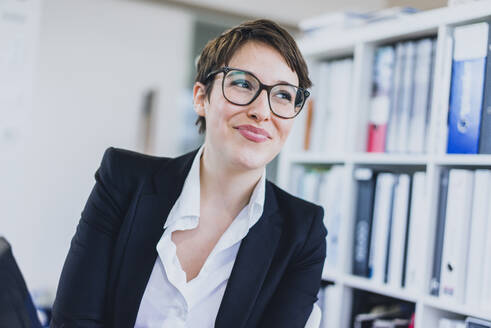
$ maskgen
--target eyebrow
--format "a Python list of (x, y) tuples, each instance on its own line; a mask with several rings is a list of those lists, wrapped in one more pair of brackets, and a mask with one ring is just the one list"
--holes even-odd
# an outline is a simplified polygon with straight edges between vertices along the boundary
[[(280, 84), (286, 84), (294, 86), (296, 85), (294, 83), (283, 80), (275, 80), (277, 81), (273, 83), (273, 85)], [(249, 71), (230, 67), (233, 69), (239, 71), (234, 74), (248, 73), (254, 75), (252, 76), (256, 76), (255, 74)]]
[[(235, 70), (240, 71), (235, 74), (240, 74), (239, 72), (249, 73), (258, 79), (259, 79), (256, 75), (256, 74), (250, 71), (240, 68), (229, 66), (225, 66), (233, 70)], [(298, 88), (300, 87), (294, 84), (294, 83), (282, 80), (276, 80), (276, 82), (271, 85), (284, 84), (285, 84), (297, 87)], [(261, 80), (258, 81), (262, 82)]]

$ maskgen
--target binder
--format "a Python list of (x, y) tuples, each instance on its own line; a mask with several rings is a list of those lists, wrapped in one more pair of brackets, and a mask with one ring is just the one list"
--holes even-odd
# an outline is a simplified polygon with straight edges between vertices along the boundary
[(413, 105), (414, 95), (414, 86), (415, 64), (415, 42), (409, 41), (411, 42), (407, 42), (406, 49), (404, 75), (402, 85), (402, 100), (401, 104), (399, 125), (397, 129), (397, 142), (396, 151), (400, 153), (407, 153), (408, 149), (408, 141), (409, 133), (415, 132), (409, 130), (410, 114)]
[(377, 175), (373, 218), (369, 260), (369, 271), (370, 277), (377, 283), (384, 283), (386, 270), (389, 227), (393, 197), (393, 189), (395, 178), (394, 174), (390, 173), (381, 173)]
[(347, 114), (351, 90), (351, 82), (353, 59), (349, 58), (330, 62), (332, 67), (328, 77), (329, 79), (328, 87), (330, 88), (329, 95), (326, 100), (326, 120), (322, 127), (325, 132), (321, 152), (334, 152), (341, 153), (345, 151), (346, 147), (346, 139), (347, 125), (349, 118)]
[[(491, 236), (491, 211), (488, 210), (487, 217), (487, 223), (485, 229), (486, 240), (486, 244), (484, 252), (484, 265), (483, 276), (481, 282), (482, 290), (481, 305), (481, 309), (489, 311), (491, 308), (491, 246), (491, 238), (488, 236)], [(491, 202), (491, 195), (488, 194), (488, 202)], [(488, 183), (491, 183), (489, 180)]]
[(472, 211), (472, 199), (474, 187), (474, 172), (470, 170), (458, 169), (452, 169), (449, 174), (448, 195), (442, 259), (441, 270), (441, 277), (440, 298), (452, 302), (461, 304), (464, 303), (466, 275), (466, 270), (469, 242), (469, 236), (470, 218)]
[(484, 268), (483, 263), (486, 238), (490, 238), (486, 235), (487, 219), (488, 213), (491, 209), (489, 205), (491, 198), (491, 170), (475, 170), (475, 181), (473, 195), (473, 200), (471, 222), (471, 229), (469, 241), (469, 254), (467, 268), (468, 268), (466, 280), (466, 292), (465, 303), (470, 306), (477, 307), (482, 301), (482, 290), (483, 270)]
[(408, 225), (408, 240), (407, 247), (406, 270), (404, 285), (407, 289), (411, 289), (414, 291), (421, 291), (424, 284), (425, 263), (424, 258), (421, 254), (424, 254), (427, 250), (429, 224), (426, 219), (427, 212), (426, 193), (426, 172), (416, 172), (413, 176), (413, 180), (411, 193), (410, 210), (410, 217)]
[(375, 179), (376, 175), (370, 169), (360, 168), (355, 171), (355, 178), (357, 185), (357, 194), (356, 207), (355, 226), (353, 252), (353, 274), (358, 276), (369, 277), (369, 255), (371, 244), (371, 240), (373, 213), (375, 190)]
[(385, 148), (387, 127), (387, 123), (389, 118), (390, 102), (390, 90), (392, 83), (392, 79), (394, 60), (394, 50), (392, 46), (387, 46), (378, 48), (375, 55), (373, 86), (372, 95), (370, 101), (370, 116), (368, 128), (368, 133), (367, 152), (385, 152)]
[(401, 174), (398, 178), (398, 182), (394, 194), (394, 203), (392, 215), (392, 221), (388, 270), (388, 284), (396, 288), (402, 287), (402, 283), (406, 240), (406, 236), (409, 208), (410, 178), (408, 174)]
[(412, 177), (408, 174), (408, 188), (407, 192), (406, 211), (406, 217), (405, 221), (404, 234), (403, 238), (404, 238), (402, 247), (403, 247), (401, 275), (401, 287), (405, 287), (406, 275), (406, 271), (408, 251), (409, 235), (409, 229), (411, 209), (410, 205), (412, 201), (412, 192), (413, 184)]
[(319, 203), (317, 198), (319, 194), (318, 192), (319, 182), (319, 177), (320, 171), (316, 169), (310, 168), (306, 168), (302, 177), (301, 183), (302, 197), (307, 200), (314, 203)]
[(455, 41), (452, 68), (452, 76), (449, 112), (447, 153), (460, 153), (477, 154), (479, 149), (479, 136), (481, 121), (481, 112), (483, 96), (484, 78), (487, 50), (489, 24), (484, 22), (455, 28), (454, 37)]
[(400, 113), (402, 106), (402, 98), (403, 84), (406, 50), (406, 43), (400, 42), (396, 44), (395, 53), (395, 60), (393, 80), (393, 86), (391, 92), (391, 96), (389, 118), (387, 130), (386, 145), (386, 152), (393, 153), (397, 151), (398, 140), (397, 140), (399, 131), (398, 130), (401, 113)]
[[(425, 127), (425, 136), (424, 147), (423, 151), (424, 153), (428, 152), (430, 135), (431, 110), (434, 99), (433, 100), (434, 92), (433, 87), (435, 82), (434, 80), (436, 61), (436, 49), (437, 43), (435, 39), (433, 39), (432, 42), (431, 63), (430, 68), (429, 91), (428, 107), (426, 112)], [(441, 148), (439, 148), (439, 152), (445, 151)], [(451, 54), (449, 61), (451, 65)], [(440, 132), (444, 135), (446, 133)], [(447, 94), (449, 89), (447, 88)], [(450, 78), (447, 80), (450, 81)]]
[(416, 44), (416, 58), (414, 78), (414, 99), (410, 113), (409, 126), (408, 153), (423, 153), (425, 150), (426, 137), (428, 126), (428, 122), (430, 107), (431, 81), (431, 73), (433, 53), (433, 40), (428, 38), (418, 41)]
[(430, 295), (439, 296), (440, 284), (441, 268), (443, 245), (445, 225), (446, 210), (448, 190), (448, 181), (449, 173), (448, 169), (442, 169), (440, 172), (440, 181), (438, 202), (437, 221), (434, 248), (432, 271), (430, 282)]
[(491, 321), (488, 321), (475, 318), (471, 317), (467, 317), (465, 321), (465, 328), (491, 328)]
[(386, 235), (388, 236), (381, 238), (386, 240), (385, 262), (383, 268), (383, 282), (388, 284), (389, 274), (389, 270), (391, 249), (393, 236), (393, 231), (394, 209), (396, 195), (396, 191), (398, 187), (399, 183), (399, 175), (394, 174), (393, 176), (394, 180), (392, 186), (390, 196), (390, 202), (388, 214), (388, 225)]
[(343, 187), (344, 167), (340, 166), (334, 166), (328, 171), (324, 172), (321, 176), (322, 182), (320, 190), (320, 203), (324, 208), (325, 214), (324, 219), (324, 223), (329, 233), (327, 236), (327, 252), (325, 269), (336, 270), (338, 266), (339, 240), (340, 227), (342, 219)]
[(315, 151), (321, 151), (323, 147), (323, 142), (325, 139), (325, 124), (328, 119), (328, 109), (327, 105), (329, 96), (331, 95), (330, 82), (330, 76), (332, 72), (332, 66), (331, 62), (321, 62), (318, 69), (319, 83), (316, 89), (317, 93), (315, 102), (315, 106), (313, 110), (313, 116), (311, 128), (312, 128), (310, 142), (310, 150)]
[(448, 126), (449, 104), (452, 75), (452, 69), (453, 47), (454, 41), (451, 36), (443, 36), (444, 48), (441, 64), (441, 70), (440, 75), (434, 77), (441, 81), (441, 89), (433, 95), (437, 95), (435, 100), (437, 104), (437, 110), (442, 112), (444, 115), (437, 115), (437, 132), (435, 136), (435, 151), (439, 154), (443, 154), (447, 152), (448, 136)]

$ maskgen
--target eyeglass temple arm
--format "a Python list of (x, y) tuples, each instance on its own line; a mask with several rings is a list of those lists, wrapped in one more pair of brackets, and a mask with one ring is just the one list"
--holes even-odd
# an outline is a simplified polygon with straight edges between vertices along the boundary
[(212, 71), (211, 72), (207, 74), (206, 79), (208, 79), (214, 75), (222, 72), (226, 73), (231, 69), (227, 66), (226, 66), (224, 67), (223, 67), (219, 69)]

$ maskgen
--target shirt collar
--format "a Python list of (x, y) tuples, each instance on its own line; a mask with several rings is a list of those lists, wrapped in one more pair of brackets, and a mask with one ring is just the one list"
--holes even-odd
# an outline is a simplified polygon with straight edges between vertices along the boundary
[(248, 206), (249, 229), (257, 222), (262, 214), (264, 207), (265, 196), (266, 174), (266, 170), (264, 169), (260, 179), (256, 185), (251, 196)]
[[(204, 146), (203, 144), (199, 149), (194, 159), (190, 170), (185, 180), (181, 194), (175, 204), (176, 215), (169, 216), (169, 220), (165, 220), (164, 229), (172, 225), (178, 220), (184, 217), (193, 217), (199, 220), (200, 212), (200, 161)], [(248, 221), (248, 228), (250, 228), (259, 220), (264, 208), (266, 177), (266, 169), (264, 168), (260, 179), (256, 185), (251, 195), (249, 202), (246, 206)]]
[(200, 212), (200, 159), (203, 151), (204, 145), (202, 145), (196, 154), (189, 172), (185, 180), (182, 191), (175, 205), (176, 215), (169, 216), (170, 220), (166, 220), (164, 227), (164, 229), (173, 224), (179, 219), (183, 217), (192, 217), (199, 218)]

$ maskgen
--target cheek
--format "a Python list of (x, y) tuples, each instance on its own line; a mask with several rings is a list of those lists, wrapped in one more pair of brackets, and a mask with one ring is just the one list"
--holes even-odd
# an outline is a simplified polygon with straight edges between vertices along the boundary
[(230, 138), (233, 131), (231, 127), (234, 125), (234, 122), (241, 121), (233, 117), (238, 113), (235, 111), (228, 104), (218, 101), (212, 102), (213, 105), (208, 106), (206, 115), (207, 123), (207, 130), (214, 139), (218, 140), (222, 140)]
[(223, 121), (227, 118), (227, 114), (226, 109), (223, 102), (220, 101), (212, 91), (212, 96), (209, 103), (207, 104), (206, 113), (206, 117), (207, 121), (210, 121), (210, 126), (214, 126), (216, 128), (223, 126)]
[(293, 124), (293, 120), (288, 120), (280, 119), (278, 118), (275, 122), (276, 127), (278, 132), (279, 138), (283, 144), (285, 142), (292, 128)]

